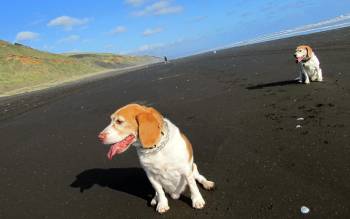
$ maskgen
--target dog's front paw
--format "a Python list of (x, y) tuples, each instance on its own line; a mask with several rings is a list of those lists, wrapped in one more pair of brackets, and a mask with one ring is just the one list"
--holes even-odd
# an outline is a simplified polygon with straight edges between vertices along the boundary
[(169, 210), (170, 208), (168, 205), (168, 203), (160, 202), (159, 202), (156, 209), (158, 213), (162, 214)]
[(207, 181), (203, 182), (203, 187), (207, 190), (213, 190), (215, 186), (215, 183), (211, 181)]
[(205, 204), (205, 202), (203, 198), (196, 198), (198, 199), (194, 199), (192, 200), (192, 204), (193, 208), (197, 209), (201, 209), (204, 208)]

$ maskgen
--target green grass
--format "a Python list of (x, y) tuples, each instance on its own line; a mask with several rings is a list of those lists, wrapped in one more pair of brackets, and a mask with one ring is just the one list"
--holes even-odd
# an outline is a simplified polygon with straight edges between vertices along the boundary
[(147, 56), (143, 57), (123, 56), (112, 54), (54, 54), (37, 50), (21, 45), (14, 45), (0, 40), (0, 94), (23, 88), (36, 86), (47, 83), (59, 82), (92, 73), (101, 72), (105, 70), (125, 67), (150, 62), (155, 60), (155, 58)]

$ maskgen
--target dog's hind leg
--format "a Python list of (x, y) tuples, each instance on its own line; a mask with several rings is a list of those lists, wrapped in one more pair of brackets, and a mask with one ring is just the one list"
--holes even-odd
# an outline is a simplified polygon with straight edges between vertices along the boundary
[(192, 203), (193, 208), (200, 209), (201, 209), (205, 206), (205, 202), (200, 192), (196, 183), (196, 181), (193, 172), (189, 172), (184, 175), (186, 178), (186, 180), (190, 190)]
[(207, 180), (204, 176), (199, 173), (197, 166), (194, 162), (193, 164), (193, 174), (195, 179), (207, 190), (212, 190), (214, 188), (215, 184), (214, 182), (210, 181)]

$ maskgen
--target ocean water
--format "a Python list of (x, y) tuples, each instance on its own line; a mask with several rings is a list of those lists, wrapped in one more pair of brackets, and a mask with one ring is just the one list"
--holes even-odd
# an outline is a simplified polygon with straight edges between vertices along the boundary
[[(220, 49), (247, 45), (257, 43), (275, 40), (290, 37), (302, 35), (319, 32), (336, 29), (350, 26), (350, 14), (346, 14), (348, 15), (341, 15), (337, 17), (327, 20), (312, 24), (305, 25), (303, 26), (277, 32), (257, 37), (257, 38), (247, 40), (233, 43), (222, 48)], [(217, 49), (211, 49), (213, 50), (217, 50), (220, 48), (215, 48)]]

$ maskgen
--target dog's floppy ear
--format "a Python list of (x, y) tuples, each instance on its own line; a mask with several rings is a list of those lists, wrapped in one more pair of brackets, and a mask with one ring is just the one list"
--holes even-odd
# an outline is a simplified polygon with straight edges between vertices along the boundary
[(144, 148), (153, 148), (157, 144), (160, 139), (163, 125), (163, 119), (159, 112), (152, 108), (148, 108), (147, 111), (141, 113), (136, 116), (136, 119), (138, 123), (138, 134), (140, 141)]
[(307, 45), (304, 46), (304, 47), (307, 51), (307, 57), (310, 58), (311, 58), (311, 57), (313, 53), (313, 51), (311, 47)]

